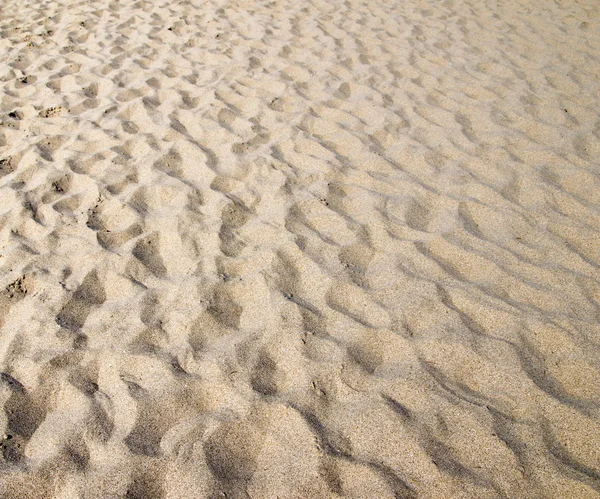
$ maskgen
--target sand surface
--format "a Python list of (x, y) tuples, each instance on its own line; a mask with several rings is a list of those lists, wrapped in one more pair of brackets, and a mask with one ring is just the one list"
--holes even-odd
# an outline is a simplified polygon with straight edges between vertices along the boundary
[(3, 0), (0, 12), (0, 492), (2, 499), (434, 498), (598, 498), (600, 491), (600, 4), (597, 0), (295, 1)]

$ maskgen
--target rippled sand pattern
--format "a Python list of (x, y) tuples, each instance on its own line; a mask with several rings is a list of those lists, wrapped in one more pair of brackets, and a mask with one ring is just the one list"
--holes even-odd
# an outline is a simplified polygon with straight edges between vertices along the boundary
[(387, 498), (600, 498), (600, 4), (596, 1), (290, 1), (38, 1), (4, 0), (0, 16), (0, 492), (2, 499)]

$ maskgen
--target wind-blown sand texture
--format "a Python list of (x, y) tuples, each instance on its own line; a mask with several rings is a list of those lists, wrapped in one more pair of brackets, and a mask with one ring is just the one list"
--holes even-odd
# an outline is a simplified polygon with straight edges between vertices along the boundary
[(600, 498), (600, 4), (595, 0), (300, 1), (3, 0), (0, 16), (0, 441), (0, 497), (5, 499), (386, 498)]

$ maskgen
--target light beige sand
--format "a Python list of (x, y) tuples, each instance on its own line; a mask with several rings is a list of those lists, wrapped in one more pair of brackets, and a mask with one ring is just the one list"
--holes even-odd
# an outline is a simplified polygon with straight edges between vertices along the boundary
[(7, 499), (384, 498), (600, 498), (600, 5), (597, 0), (297, 1), (3, 0), (0, 15), (0, 431), (0, 497)]

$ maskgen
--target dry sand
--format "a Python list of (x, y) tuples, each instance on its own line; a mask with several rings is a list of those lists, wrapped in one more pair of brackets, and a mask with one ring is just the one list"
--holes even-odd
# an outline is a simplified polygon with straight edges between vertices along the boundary
[(297, 1), (3, 0), (0, 15), (0, 487), (2, 499), (433, 498), (600, 498), (600, 5), (597, 0)]

